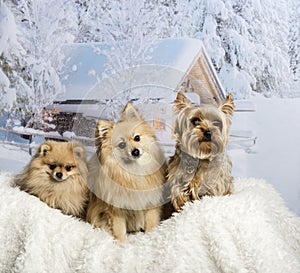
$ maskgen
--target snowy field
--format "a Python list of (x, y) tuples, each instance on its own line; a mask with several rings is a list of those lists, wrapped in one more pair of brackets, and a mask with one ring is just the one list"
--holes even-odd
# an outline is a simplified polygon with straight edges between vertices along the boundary
[[(234, 177), (249, 177), (262, 178), (274, 186), (281, 195), (290, 209), (300, 216), (300, 147), (299, 143), (300, 137), (300, 99), (285, 99), (273, 98), (269, 99), (259, 95), (256, 95), (251, 98), (256, 107), (256, 111), (249, 113), (237, 113), (233, 121), (233, 128), (252, 130), (257, 138), (256, 144), (248, 149), (243, 148), (236, 146), (229, 147), (229, 153), (233, 162), (233, 173)], [(0, 144), (0, 170), (15, 173), (19, 172), (23, 167), (30, 160), (30, 156), (27, 150), (11, 146), (7, 146)]]
[(251, 148), (249, 154), (240, 149), (231, 149), (229, 153), (233, 161), (233, 173), (235, 177), (248, 177), (263, 178), (277, 189), (290, 209), (300, 215), (300, 147), (299, 143), (300, 137), (300, 99), (283, 99), (275, 98), (267, 99), (261, 96), (251, 97), (256, 106), (256, 112), (245, 114), (239, 114), (236, 121), (239, 128), (243, 127), (252, 128), (257, 138), (257, 142), (255, 146)]

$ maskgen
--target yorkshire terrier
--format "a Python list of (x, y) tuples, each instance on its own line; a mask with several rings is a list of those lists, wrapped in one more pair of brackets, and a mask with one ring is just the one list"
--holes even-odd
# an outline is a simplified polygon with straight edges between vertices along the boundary
[(118, 122), (100, 120), (97, 125), (96, 132), (96, 142), (97, 152), (92, 158), (89, 163), (89, 169), (88, 182), (91, 192), (89, 205), (87, 211), (87, 221), (96, 227), (103, 228), (112, 234), (117, 241), (122, 242), (126, 241), (126, 234), (142, 230), (147, 232), (159, 224), (161, 216), (161, 212), (163, 200), (163, 185), (165, 181), (165, 174), (166, 168), (165, 159), (154, 132), (139, 112), (132, 104), (128, 103), (122, 112)]
[(191, 102), (182, 92), (178, 92), (177, 98), (174, 102), (174, 109), (177, 116), (175, 123), (176, 148), (175, 153), (170, 159), (168, 167), (167, 181), (170, 187), (171, 193), (171, 201), (175, 210), (180, 211), (183, 205), (187, 202), (200, 199), (203, 195), (217, 196), (221, 196), (232, 193), (234, 188), (231, 173), (232, 164), (226, 152), (226, 148), (228, 141), (231, 122), (230, 118), (233, 114), (234, 110), (233, 95), (230, 93), (224, 101), (218, 106), (207, 104), (202, 104), (198, 105)]

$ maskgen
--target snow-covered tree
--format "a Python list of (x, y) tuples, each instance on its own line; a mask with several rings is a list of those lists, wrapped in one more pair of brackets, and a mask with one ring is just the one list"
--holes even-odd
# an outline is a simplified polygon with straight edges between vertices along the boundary
[(113, 1), (77, 0), (81, 7), (80, 18), (80, 29), (78, 38), (80, 42), (101, 42), (108, 45), (108, 49), (105, 53), (111, 60), (109, 63), (113, 66), (113, 70), (123, 69), (134, 66), (142, 61), (145, 56), (143, 55), (153, 43), (157, 39), (166, 36), (166, 30), (169, 28), (168, 19), (162, 11), (168, 8), (158, 0), (151, 1), (123, 0)]
[[(73, 42), (77, 32), (77, 12), (75, 4), (71, 1), (66, 0), (62, 1), (24, 0), (13, 1), (6, 1), (0, 6), (11, 14), (9, 26), (15, 26), (13, 31), (3, 26), (3, 31), (9, 31), (11, 35), (15, 35), (14, 42), (23, 49), (17, 53), (23, 57), (13, 58), (9, 58), (15, 80), (7, 73), (3, 72), (6, 76), (11, 78), (10, 85), (15, 91), (14, 101), (9, 110), (12, 112), (19, 113), (21, 108), (23, 115), (30, 115), (33, 113), (39, 113), (42, 108), (53, 101), (53, 100), (62, 89), (59, 79), (58, 74), (63, 65), (62, 60), (62, 56), (60, 52), (60, 48), (64, 43)], [(7, 63), (7, 57), (2, 61)], [(13, 16), (10, 10), (15, 14)], [(13, 91), (10, 91), (11, 96)]]
[(261, 92), (267, 94), (272, 93), (282, 96), (287, 96), (291, 75), (289, 68), (288, 43), (288, 21), (291, 9), (291, 1), (276, 1), (268, 0), (264, 1), (250, 0), (233, 0), (229, 1), (215, 0), (210, 1), (189, 1), (188, 5), (185, 1), (177, 1), (176, 25), (181, 26), (181, 32), (185, 36), (200, 38), (203, 41), (223, 84), (227, 90), (231, 90), (235, 92), (236, 97), (243, 98), (249, 96), (252, 91)]
[[(124, 86), (129, 83), (132, 75), (130, 69), (148, 60), (149, 56), (149, 49), (158, 38), (168, 37), (169, 23), (164, 11), (168, 10), (168, 5), (157, 0), (151, 1), (124, 0), (112, 1), (106, 1), (86, 0), (82, 1), (78, 0), (79, 6), (85, 11), (80, 13), (80, 30), (79, 35), (80, 41), (91, 42), (101, 42), (108, 45), (97, 52), (105, 55), (108, 61), (106, 64), (105, 71), (102, 75), (98, 75), (100, 79), (113, 74), (118, 75), (118, 82), (122, 79), (127, 82)], [(108, 106), (116, 115), (126, 102), (131, 99), (131, 90), (125, 88)]]
[(40, 107), (51, 101), (56, 94), (61, 91), (58, 75), (59, 70), (62, 68), (62, 56), (59, 48), (66, 43), (73, 42), (77, 31), (77, 17), (75, 4), (68, 0), (58, 1), (51, 0), (47, 1), (37, 0), (18, 0), (18, 8), (21, 13), (21, 25), (24, 35), (23, 43), (30, 56), (28, 59), (32, 81), (31, 86), (34, 91), (34, 104)]
[(29, 76), (26, 72), (27, 65), (25, 60), (26, 56), (26, 51), (19, 42), (18, 38), (21, 34), (18, 30), (13, 13), (10, 10), (3, 2), (0, 2), (0, 90), (1, 94), (0, 101), (0, 112), (8, 112), (14, 110), (22, 117), (23, 111), (21, 106), (23, 102), (22, 97), (25, 99), (25, 95), (29, 90), (26, 80)]
[(291, 71), (293, 76), (292, 78), (291, 95), (294, 96), (300, 96), (300, 91), (299, 87), (300, 81), (300, 19), (299, 21), (300, 15), (300, 2), (296, 1), (293, 5), (292, 12), (290, 18), (290, 23), (289, 44), (290, 66)]

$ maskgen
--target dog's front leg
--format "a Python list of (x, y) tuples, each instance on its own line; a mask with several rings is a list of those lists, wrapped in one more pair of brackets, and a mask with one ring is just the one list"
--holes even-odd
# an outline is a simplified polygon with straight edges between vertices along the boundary
[(146, 211), (145, 214), (145, 229), (144, 227), (145, 232), (147, 232), (151, 231), (154, 227), (158, 225), (160, 221), (160, 217), (161, 209), (159, 206), (158, 208), (154, 208)]
[(126, 242), (126, 232), (127, 234), (126, 225), (126, 221), (125, 217), (119, 216), (113, 216), (112, 219), (112, 232), (114, 237), (117, 241), (122, 242), (120, 243)]

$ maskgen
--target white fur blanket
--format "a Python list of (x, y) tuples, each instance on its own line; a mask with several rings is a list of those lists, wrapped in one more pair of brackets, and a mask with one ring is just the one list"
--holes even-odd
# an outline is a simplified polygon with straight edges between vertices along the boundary
[(232, 196), (218, 197), (206, 197), (202, 200), (187, 204), (182, 212), (163, 222), (149, 234), (140, 233), (129, 236), (128, 242), (122, 245), (116, 244), (108, 233), (98, 229), (94, 229), (88, 224), (71, 217), (63, 215), (60, 211), (52, 209), (34, 197), (9, 186), (11, 175), (7, 173), (0, 174), (0, 272), (38, 272), (148, 272), (273, 272), (300, 272), (300, 219), (286, 208), (282, 200), (272, 187), (262, 180), (250, 179), (236, 179), (236, 192)]

